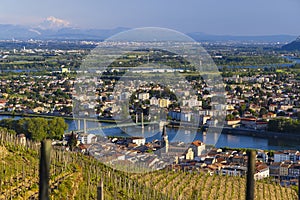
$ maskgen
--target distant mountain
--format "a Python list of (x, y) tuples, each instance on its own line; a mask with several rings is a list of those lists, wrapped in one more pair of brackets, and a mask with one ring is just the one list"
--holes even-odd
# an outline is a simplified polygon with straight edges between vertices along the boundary
[(282, 48), (283, 50), (292, 51), (296, 50), (300, 51), (300, 35), (297, 39), (288, 44), (283, 46)]
[(41, 29), (58, 29), (62, 28), (71, 27), (70, 21), (69, 23), (68, 21), (61, 19), (57, 18), (53, 16), (51, 16), (44, 19), (44, 21), (37, 25)]
[(187, 34), (195, 40), (200, 42), (201, 41), (221, 41), (219, 42), (226, 41), (231, 41), (250, 42), (277, 42), (284, 43), (289, 42), (295, 39), (295, 36), (289, 35), (272, 35), (252, 36), (243, 36), (223, 35), (210, 35), (203, 33), (199, 32), (195, 32), (193, 33), (189, 33)]
[[(53, 39), (58, 40), (103, 40), (115, 34), (130, 29), (121, 27), (113, 29), (82, 29), (70, 27), (60, 27), (50, 22), (46, 22), (42, 24), (44, 26), (32, 27), (22, 26), (20, 25), (0, 24), (0, 40), (9, 40), (13, 39), (20, 40), (36, 39), (45, 40), (49, 40)], [(52, 28), (44, 28), (47, 26)]]
[[(113, 35), (123, 31), (129, 30), (129, 28), (120, 27), (113, 29), (85, 29), (75, 28), (71, 27), (67, 21), (63, 20), (53, 17), (49, 17), (40, 24), (34, 27), (6, 24), (0, 24), (0, 40), (10, 40), (14, 39), (19, 40), (38, 39), (43, 40), (104, 40)], [(223, 41), (250, 42), (275, 42), (286, 43), (291, 41), (295, 39), (295, 36), (287, 35), (256, 36), (242, 36), (220, 35), (211, 35), (199, 32), (194, 32), (192, 33), (187, 33), (187, 35), (199, 42)]]

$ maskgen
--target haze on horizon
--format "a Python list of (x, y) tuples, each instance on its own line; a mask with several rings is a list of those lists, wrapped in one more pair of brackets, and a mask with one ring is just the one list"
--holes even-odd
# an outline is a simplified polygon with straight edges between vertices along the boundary
[(299, 21), (300, 17), (300, 0), (254, 0), (250, 1), (232, 0), (223, 1), (217, 0), (191, 0), (187, 2), (176, 0), (167, 0), (163, 1), (155, 0), (150, 1), (142, 0), (131, 0), (127, 1), (115, 0), (106, 0), (102, 1), (94, 0), (85, 1), (57, 0), (46, 1), (30, 0), (25, 1), (11, 0), (5, 0), (1, 2), (0, 13), (0, 24), (12, 24), (38, 26), (45, 24), (45, 19), (50, 19), (51, 25), (61, 27), (71, 27), (109, 29), (119, 27), (125, 27), (132, 28), (153, 26), (174, 29), (183, 32), (200, 32), (219, 35), (277, 35), (281, 34), (300, 35), (300, 25)]

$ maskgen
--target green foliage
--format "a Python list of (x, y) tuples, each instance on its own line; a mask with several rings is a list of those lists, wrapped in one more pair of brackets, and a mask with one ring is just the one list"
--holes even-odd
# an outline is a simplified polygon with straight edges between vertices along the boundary
[(22, 118), (18, 120), (8, 119), (4, 119), (0, 121), (0, 126), (5, 128), (14, 130), (17, 134), (25, 134), (27, 138), (31, 139), (35, 141), (40, 141), (44, 139), (58, 139), (58, 140), (62, 139), (64, 132), (64, 131), (68, 129), (68, 125), (65, 122), (63, 118), (56, 117), (52, 119), (38, 118)]
[(259, 112), (259, 113), (261, 116), (264, 115), (268, 113), (268, 110), (264, 107), (262, 107)]
[(230, 120), (234, 120), (234, 118), (235, 118), (233, 114), (229, 114), (227, 115), (226, 116), (226, 120), (229, 121)]
[[(190, 172), (162, 170), (152, 172), (131, 174), (111, 169), (90, 156), (85, 156), (79, 153), (62, 151), (57, 149), (52, 149), (51, 155), (50, 178), (50, 190), (49, 188), (50, 199), (96, 199), (97, 195), (97, 187), (102, 180), (103, 182), (104, 199), (112, 200), (115, 199), (130, 199), (134, 200), (155, 199), (165, 200), (170, 199), (220, 199), (244, 199), (246, 184), (245, 178), (226, 176), (210, 175), (201, 171)], [(1, 158), (0, 167), (0, 199), (38, 199), (38, 183), (39, 179), (38, 172), (39, 157), (38, 150), (38, 146), (34, 143), (28, 144), (28, 149), (16, 143), (16, 137), (6, 137), (7, 131), (0, 128), (0, 146), (8, 154)], [(260, 199), (297, 199), (297, 195), (293, 188), (283, 187), (269, 182), (256, 181), (257, 189), (254, 194)]]
[(49, 130), (48, 131), (48, 137), (52, 139), (56, 139), (61, 140), (64, 133), (64, 131), (68, 129), (68, 125), (65, 122), (63, 118), (56, 117), (51, 120), (48, 121)]
[(47, 137), (48, 125), (47, 120), (43, 118), (31, 118), (27, 123), (28, 129), (28, 133), (31, 139), (35, 141), (40, 141), (46, 138)]
[(76, 133), (75, 135), (74, 132), (72, 132), (68, 142), (68, 146), (69, 146), (71, 151), (76, 147), (77, 143)]
[(269, 131), (280, 132), (294, 133), (298, 133), (300, 128), (300, 121), (298, 119), (284, 118), (277, 118), (269, 121), (268, 125), (268, 129)]

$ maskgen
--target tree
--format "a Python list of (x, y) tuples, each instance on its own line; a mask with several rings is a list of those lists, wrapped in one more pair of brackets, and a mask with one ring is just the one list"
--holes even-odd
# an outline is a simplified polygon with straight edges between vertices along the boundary
[(66, 123), (63, 118), (56, 117), (51, 120), (48, 121), (48, 133), (47, 138), (52, 139), (54, 139), (61, 140), (63, 136), (64, 132), (64, 131), (68, 129), (68, 125)]
[(69, 147), (71, 151), (77, 146), (77, 139), (76, 134), (74, 134), (73, 130), (70, 136), (67, 144)]
[(269, 112), (268, 111), (265, 107), (262, 107), (259, 112), (260, 116), (265, 115)]
[(35, 141), (40, 141), (47, 138), (48, 126), (48, 121), (46, 119), (42, 118), (31, 118), (28, 122), (28, 131), (30, 139), (31, 139)]
[(230, 120), (234, 120), (234, 118), (235, 118), (233, 114), (229, 114), (227, 115), (226, 116), (226, 120), (229, 121)]
[(242, 104), (239, 108), (240, 115), (242, 116), (247, 107), (246, 104)]

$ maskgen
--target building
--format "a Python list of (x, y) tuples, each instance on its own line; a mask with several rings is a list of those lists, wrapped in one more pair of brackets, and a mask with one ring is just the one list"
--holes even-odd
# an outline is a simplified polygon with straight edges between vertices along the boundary
[(256, 118), (251, 118), (253, 117), (249, 118), (251, 117), (247, 118), (242, 118), (241, 120), (241, 124), (247, 128), (252, 128), (253, 130), (256, 126)]
[(226, 123), (227, 126), (234, 126), (240, 123), (241, 120), (239, 119), (236, 119), (232, 120), (227, 120)]
[(160, 99), (158, 100), (159, 102), (159, 107), (164, 108), (162, 107), (167, 108), (171, 103), (172, 102), (168, 99)]
[(138, 146), (145, 145), (145, 142), (147, 140), (143, 137), (133, 137), (132, 139), (131, 137), (131, 142), (137, 144)]
[(269, 172), (270, 176), (277, 177), (279, 176), (280, 172), (280, 168), (281, 162), (274, 162), (270, 165), (269, 166)]
[(288, 150), (286, 151), (279, 151), (274, 153), (274, 162), (276, 162), (291, 161), (295, 162), (299, 160), (300, 156), (300, 155), (299, 151), (295, 150)]
[(289, 174), (289, 169), (291, 165), (292, 164), (286, 163), (282, 163), (280, 166), (279, 171), (279, 175), (282, 176), (288, 176)]
[(254, 174), (254, 178), (255, 180), (259, 180), (269, 177), (270, 172), (269, 170), (269, 166), (268, 168), (267, 164), (261, 162), (257, 162), (256, 165), (256, 173)]
[(61, 67), (61, 73), (70, 73), (70, 69), (66, 67), (63, 65)]
[(199, 140), (195, 140), (194, 142), (193, 140), (191, 147), (195, 154), (195, 158), (197, 155), (197, 157), (201, 155), (205, 150), (205, 144)]
[(186, 151), (185, 159), (188, 160), (193, 160), (194, 158), (194, 153), (192, 148), (188, 148), (187, 153)]
[(0, 109), (6, 108), (5, 107), (7, 102), (8, 101), (4, 99), (0, 99)]
[(159, 102), (157, 98), (156, 97), (152, 97), (150, 100), (150, 105), (155, 105), (155, 106), (159, 105)]
[(242, 176), (246, 175), (247, 169), (246, 167), (238, 166), (232, 165), (234, 166), (228, 166), (221, 169), (220, 172), (221, 175), (238, 176)]
[(138, 95), (138, 99), (142, 100), (146, 100), (149, 99), (150, 96), (149, 93), (144, 93), (146, 92), (142, 93), (139, 93)]
[(288, 171), (289, 177), (294, 178), (298, 178), (300, 174), (300, 164), (293, 164), (289, 167)]
[(82, 144), (88, 144), (95, 143), (97, 141), (97, 137), (93, 134), (81, 133), (79, 134), (78, 135), (78, 141)]

